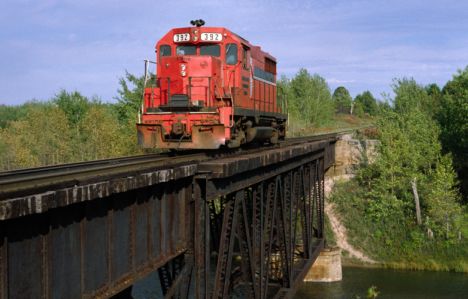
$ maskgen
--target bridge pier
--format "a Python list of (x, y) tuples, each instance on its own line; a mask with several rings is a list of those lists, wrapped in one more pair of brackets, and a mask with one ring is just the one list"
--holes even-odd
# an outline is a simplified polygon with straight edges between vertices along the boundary
[(342, 280), (341, 250), (340, 248), (336, 247), (328, 247), (323, 249), (320, 253), (318, 257), (308, 272), (304, 280), (306, 282), (333, 282)]

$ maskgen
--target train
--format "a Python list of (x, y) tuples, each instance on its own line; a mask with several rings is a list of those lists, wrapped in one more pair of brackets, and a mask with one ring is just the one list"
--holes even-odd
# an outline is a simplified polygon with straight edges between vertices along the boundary
[[(277, 71), (277, 61), (273, 56), (254, 45), (239, 35), (223, 27), (205, 27), (203, 20), (190, 21), (192, 26), (172, 29), (156, 43), (156, 62), (145, 60), (145, 84), (143, 98), (137, 124), (138, 144), (144, 148), (155, 148), (175, 150), (182, 149), (204, 149), (237, 148), (247, 144), (275, 144), (286, 137), (287, 114), (284, 103), (278, 100), (276, 83)], [(155, 75), (147, 76), (150, 63), (156, 64)]]

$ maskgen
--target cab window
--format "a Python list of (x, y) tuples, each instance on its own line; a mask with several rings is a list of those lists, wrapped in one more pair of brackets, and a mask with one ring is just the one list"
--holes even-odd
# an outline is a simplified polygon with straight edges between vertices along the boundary
[(187, 46), (177, 46), (176, 50), (176, 54), (179, 56), (186, 55), (196, 55), (196, 46), (193, 46), (189, 45)]
[(171, 56), (171, 46), (167, 45), (161, 45), (159, 49), (159, 53), (160, 57), (169, 56)]
[(220, 46), (218, 45), (202, 45), (200, 48), (200, 55), (206, 55), (218, 57), (220, 56)]
[(242, 64), (244, 69), (248, 70), (249, 68), (249, 58), (248, 56), (249, 52), (247, 47), (243, 46), (243, 47)]
[(230, 43), (226, 45), (226, 64), (230, 65), (234, 65), (237, 64), (238, 58), (237, 49), (237, 45), (233, 43)]

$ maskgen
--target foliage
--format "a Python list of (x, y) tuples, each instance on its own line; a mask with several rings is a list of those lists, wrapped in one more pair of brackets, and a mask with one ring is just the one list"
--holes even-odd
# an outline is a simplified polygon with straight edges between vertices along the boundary
[(99, 105), (94, 105), (89, 110), (85, 116), (81, 125), (83, 140), (81, 151), (84, 156), (84, 160), (91, 160), (102, 159), (111, 156), (119, 156), (125, 154), (130, 154), (129, 150), (126, 148), (127, 144), (124, 139), (125, 136), (120, 132), (119, 128), (116, 124), (114, 117), (106, 107)]
[(135, 123), (137, 119), (137, 115), (140, 108), (144, 92), (144, 76), (138, 77), (127, 72), (126, 71), (125, 77), (119, 79), (120, 90), (118, 88), (118, 95), (116, 98), (118, 102), (115, 107), (118, 113), (119, 121), (124, 124), (128, 124), (129, 120)]
[[(413, 80), (404, 79), (395, 81), (394, 88), (395, 98), (392, 106), (380, 110), (377, 123), (380, 142), (379, 155), (375, 162), (360, 169), (355, 180), (337, 189), (332, 197), (345, 217), (345, 224), (357, 246), (362, 248), (376, 259), (394, 265), (403, 263), (410, 267), (453, 269), (466, 271), (467, 262), (463, 262), (467, 254), (465, 235), (459, 240), (459, 233), (464, 234), (468, 225), (466, 213), (460, 203), (460, 197), (457, 187), (457, 182), (450, 155), (444, 155), (439, 138), (441, 130), (433, 117), (434, 110), (429, 109), (432, 99), (427, 88), (420, 86)], [(415, 207), (411, 184), (411, 180), (416, 180), (424, 222), (422, 226), (418, 226), (415, 219)]]
[(0, 105), (0, 128), (5, 128), (8, 124), (9, 122), (17, 120), (20, 118), (24, 117), (26, 111), (19, 106), (12, 106)]
[(365, 113), (370, 114), (368, 115), (374, 116), (376, 115), (378, 111), (378, 107), (376, 99), (374, 97), (370, 91), (366, 91), (361, 94), (359, 94), (355, 97), (354, 102), (354, 113), (359, 116), (361, 116)]
[(437, 114), (442, 107), (442, 92), (440, 88), (437, 84), (433, 83), (426, 86), (425, 85), (425, 89), (429, 97), (429, 103), (428, 112), (433, 118)]
[(460, 70), (443, 88), (440, 108), (437, 112), (437, 119), (441, 129), (441, 140), (444, 151), (452, 153), (455, 167), (456, 166), (459, 178), (462, 182), (462, 191), (465, 197), (465, 202), (468, 202), (468, 66), (464, 70)]
[[(393, 197), (402, 202), (402, 205), (407, 207), (407, 217), (412, 217), (413, 195), (410, 188), (412, 180), (416, 179), (418, 183), (418, 188), (422, 198), (422, 206), (429, 216), (438, 226), (431, 227), (439, 232), (446, 217), (435, 213), (451, 214), (451, 219), (461, 212), (458, 204), (459, 196), (455, 191), (456, 182), (450, 159), (441, 155), (441, 146), (439, 140), (439, 130), (435, 121), (430, 117), (429, 113), (423, 111), (423, 106), (417, 105), (411, 106), (405, 101), (417, 102), (419, 98), (413, 98), (418, 95), (422, 101), (427, 100), (427, 94), (424, 89), (413, 81), (400, 81), (399, 85), (395, 86), (396, 99), (395, 104), (395, 110), (384, 113), (378, 123), (381, 134), (380, 139), (381, 143), (380, 156), (374, 164), (370, 165), (359, 174), (359, 178), (364, 185), (370, 186), (368, 195), (376, 201), (388, 200)], [(391, 205), (385, 209), (391, 211), (395, 208)], [(441, 203), (442, 198), (444, 202), (443, 210)]]
[(352, 98), (349, 92), (345, 87), (341, 86), (340, 86), (335, 89), (335, 90), (332, 97), (335, 107), (337, 113), (345, 113), (349, 114), (351, 109), (352, 102)]
[(449, 219), (454, 219), (451, 223), (453, 227), (451, 231), (451, 235), (446, 237), (456, 237), (456, 232), (460, 230), (456, 221), (458, 217), (461, 217), (462, 212), (461, 207), (458, 203), (459, 195), (456, 185), (457, 181), (456, 176), (451, 163), (451, 158), (448, 156), (444, 156), (436, 166), (436, 168), (430, 177), (431, 188), (426, 193), (426, 209), (429, 223), (425, 225), (434, 231), (438, 231), (441, 236)]
[(67, 117), (69, 125), (73, 127), (77, 126), (79, 122), (81, 122), (91, 105), (90, 101), (87, 98), (76, 91), (70, 93), (63, 89), (50, 101), (55, 104), (64, 112)]
[(402, 78), (404, 79), (395, 79), (392, 86), (396, 95), (394, 101), (394, 108), (395, 112), (400, 113), (406, 113), (413, 110), (418, 110), (424, 113), (427, 113), (432, 110), (432, 106), (431, 99), (425, 89), (416, 83), (415, 79)]
[(71, 149), (69, 143), (71, 137), (70, 130), (66, 117), (62, 110), (56, 107), (49, 105), (35, 108), (29, 110), (24, 119), (12, 121), (8, 127), (0, 130), (0, 138), (3, 142), (3, 151), (1, 157), (2, 166), (7, 169), (14, 168), (20, 168), (63, 163), (67, 162), (70, 158)]
[(378, 290), (376, 286), (372, 286), (367, 290), (367, 294), (366, 298), (370, 299), (374, 299), (377, 298), (380, 292)]
[(330, 91), (325, 79), (316, 74), (311, 76), (306, 69), (301, 69), (291, 81), (283, 77), (278, 83), (278, 97), (287, 99), (288, 107), (290, 129), (294, 130), (308, 126), (318, 126), (323, 125), (331, 121), (333, 114), (334, 107)]
[(113, 106), (108, 104), (102, 104), (96, 99), (90, 100), (78, 92), (68, 92), (62, 89), (51, 101), (39, 103), (33, 102), (14, 108), (17, 114), (7, 121), (5, 128), (0, 128), (0, 169), (10, 169), (39, 166), (114, 157), (139, 153), (135, 139), (135, 132), (130, 133), (128, 128), (120, 124)]
[[(138, 146), (137, 140), (136, 129), (135, 125), (137, 121), (137, 116), (139, 112), (144, 92), (145, 82), (145, 77), (143, 76), (139, 77), (126, 72), (125, 77), (120, 79), (119, 82), (120, 87), (118, 90), (118, 97), (115, 97), (118, 101), (113, 107), (121, 127), (121, 132), (125, 137), (126, 143), (129, 149), (133, 152), (140, 152), (141, 150)], [(150, 74), (150, 81), (154, 80), (154, 75)]]

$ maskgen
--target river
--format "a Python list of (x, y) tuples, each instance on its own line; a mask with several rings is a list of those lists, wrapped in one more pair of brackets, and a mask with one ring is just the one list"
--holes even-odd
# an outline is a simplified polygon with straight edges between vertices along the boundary
[[(339, 282), (327, 283), (303, 283), (299, 288), (294, 299), (354, 299), (358, 298), (365, 299), (367, 290), (370, 286), (376, 286), (380, 293), (377, 299), (460, 299), (468, 299), (468, 274), (445, 272), (409, 271), (365, 268), (343, 267), (343, 280)], [(133, 290), (133, 295), (135, 299), (141, 299), (162, 298), (157, 271), (136, 284)]]
[(468, 299), (468, 274), (464, 273), (441, 272), (419, 271), (410, 271), (383, 269), (343, 267), (343, 280), (339, 282), (325, 283), (303, 283), (299, 288), (294, 299), (343, 299), (366, 298), (367, 289), (372, 286), (376, 286), (379, 292), (378, 299), (440, 299)]

